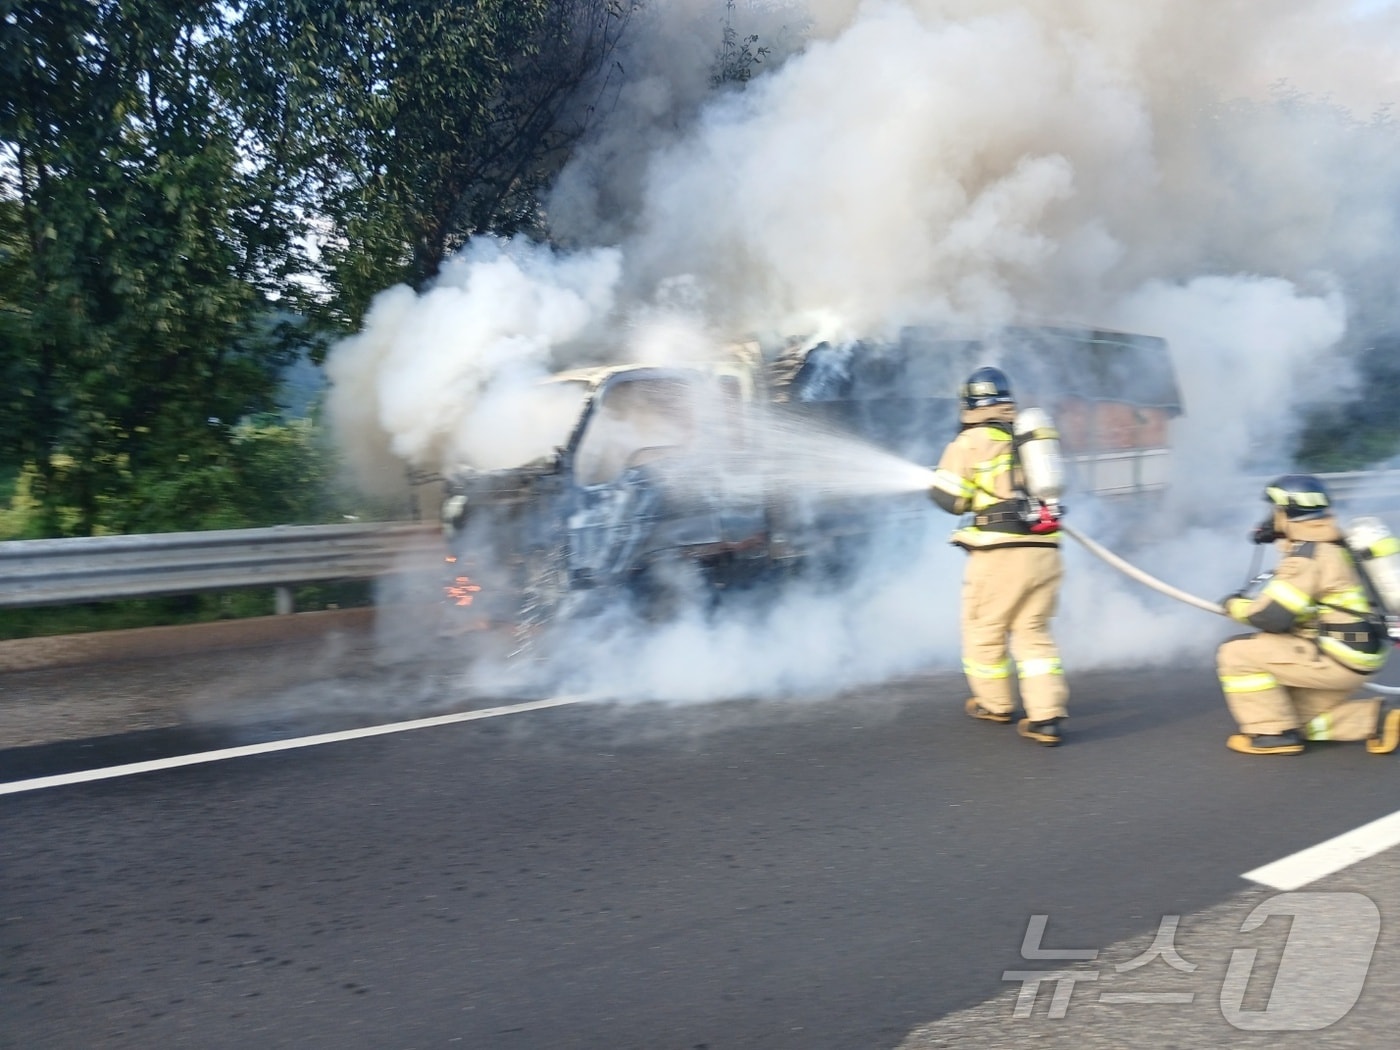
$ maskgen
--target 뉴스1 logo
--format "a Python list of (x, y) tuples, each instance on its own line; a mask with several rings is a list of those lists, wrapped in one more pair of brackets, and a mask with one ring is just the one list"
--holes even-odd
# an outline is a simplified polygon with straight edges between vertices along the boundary
[(1277, 895), (1254, 908), (1241, 926), (1241, 933), (1256, 930), (1271, 916), (1282, 915), (1293, 918), (1265, 1010), (1248, 1012), (1241, 1007), (1259, 950), (1254, 948), (1234, 949), (1219, 997), (1222, 1014), (1231, 1025), (1245, 1031), (1316, 1031), (1337, 1022), (1353, 1008), (1361, 995), (1380, 930), (1380, 914), (1373, 900), (1359, 893), (1290, 892)]
[[(1245, 1009), (1244, 1002), (1256, 969), (1259, 948), (1233, 948), (1217, 997), (1223, 1019), (1239, 1030), (1258, 1032), (1317, 1031), (1343, 1019), (1360, 998), (1380, 932), (1380, 912), (1373, 901), (1361, 893), (1289, 892), (1276, 895), (1255, 907), (1241, 923), (1240, 933), (1257, 931), (1273, 916), (1290, 918), (1281, 957), (1261, 1009)], [(1014, 1018), (1031, 1018), (1042, 985), (1052, 985), (1046, 1018), (1065, 1018), (1077, 985), (1099, 981), (1099, 969), (1005, 970), (1002, 980), (1021, 982), (1013, 1008)], [(1179, 973), (1194, 973), (1199, 967), (1182, 956), (1175, 944), (1180, 915), (1163, 916), (1151, 946), (1137, 957), (1114, 966), (1118, 974), (1134, 972), (1156, 961)], [(1098, 959), (1098, 949), (1049, 949), (1041, 947), (1049, 916), (1035, 914), (1029, 918), (1020, 956), (1027, 961), (1089, 962)], [(1198, 992), (1158, 989), (1100, 993), (1094, 1001), (1104, 1005), (1191, 1004)]]

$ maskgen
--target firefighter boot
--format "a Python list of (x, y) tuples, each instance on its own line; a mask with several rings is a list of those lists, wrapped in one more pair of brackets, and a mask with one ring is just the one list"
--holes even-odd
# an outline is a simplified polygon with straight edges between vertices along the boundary
[(1053, 718), (1041, 721), (1032, 721), (1026, 717), (1019, 721), (1017, 728), (1019, 735), (1035, 741), (1046, 746), (1058, 746), (1062, 741), (1060, 718)]
[(1389, 708), (1382, 706), (1378, 714), (1377, 728), (1376, 733), (1365, 741), (1366, 749), (1370, 754), (1389, 754), (1395, 751), (1400, 744), (1400, 708)]
[(986, 708), (975, 698), (969, 698), (965, 704), (965, 711), (970, 717), (1006, 725), (1012, 721), (1012, 712), (995, 712)]
[(1303, 739), (1297, 730), (1289, 730), (1279, 734), (1260, 734), (1256, 735), (1234, 734), (1227, 739), (1227, 747), (1231, 750), (1244, 754), (1263, 755), (1291, 755), (1303, 753), (1304, 747)]

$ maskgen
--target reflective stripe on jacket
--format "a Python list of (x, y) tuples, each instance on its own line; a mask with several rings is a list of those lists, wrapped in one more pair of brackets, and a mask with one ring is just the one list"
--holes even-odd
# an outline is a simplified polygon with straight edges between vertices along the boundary
[(1284, 557), (1273, 575), (1253, 601), (1231, 601), (1230, 615), (1264, 632), (1293, 634), (1313, 640), (1322, 651), (1349, 669), (1369, 675), (1381, 669), (1389, 653), (1384, 632), (1378, 623), (1349, 551), (1340, 541), (1306, 542), (1283, 541)]
[(932, 489), (933, 500), (950, 513), (973, 516), (953, 533), (952, 542), (969, 549), (1003, 546), (1059, 546), (1059, 534), (1033, 534), (1020, 516), (1021, 480), (1014, 464), (1012, 424), (1016, 408), (1008, 404), (963, 412), (963, 429), (945, 449), (936, 468)]

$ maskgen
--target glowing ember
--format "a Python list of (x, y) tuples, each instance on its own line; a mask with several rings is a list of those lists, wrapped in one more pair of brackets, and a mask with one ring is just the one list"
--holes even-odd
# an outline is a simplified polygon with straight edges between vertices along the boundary
[(480, 585), (473, 583), (469, 577), (459, 576), (450, 584), (445, 587), (445, 592), (448, 598), (452, 599), (457, 606), (471, 606), (475, 596), (481, 589)]
[[(462, 607), (470, 606), (473, 602), (475, 595), (481, 591), (481, 586), (465, 575), (459, 575), (454, 578), (452, 582), (444, 587), (445, 596), (457, 606)], [(455, 555), (448, 555), (445, 560), (449, 564), (455, 564), (458, 560)]]

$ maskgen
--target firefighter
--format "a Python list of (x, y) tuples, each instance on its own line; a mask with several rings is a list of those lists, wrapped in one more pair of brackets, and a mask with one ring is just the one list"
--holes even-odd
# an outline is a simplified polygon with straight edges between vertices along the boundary
[(1234, 637), (1218, 647), (1217, 666), (1225, 701), (1241, 732), (1228, 737), (1227, 746), (1237, 752), (1258, 755), (1302, 753), (1306, 741), (1365, 741), (1368, 752), (1388, 755), (1400, 745), (1400, 710), (1387, 709), (1378, 698), (1348, 699), (1349, 695), (1386, 662), (1388, 640), (1336, 519), (1326, 489), (1315, 475), (1293, 474), (1274, 479), (1264, 490), (1271, 513), (1250, 535), (1256, 544), (1275, 544), (1282, 557), (1274, 571), (1255, 582), (1263, 585), (1228, 595), (1221, 603), (1230, 617), (1257, 629), (1258, 633)]
[(1029, 524), (1022, 466), (1014, 439), (1015, 403), (1006, 375), (997, 368), (985, 367), (974, 371), (960, 389), (960, 432), (943, 452), (930, 493), (935, 503), (952, 514), (973, 516), (954, 533), (952, 542), (968, 551), (962, 594), (961, 626), (963, 669), (973, 694), (964, 707), (969, 716), (997, 723), (1011, 723), (1015, 709), (1012, 658), (1025, 715), (1018, 723), (1019, 734), (1047, 746), (1060, 745), (1068, 695), (1059, 653), (1049, 630), (1062, 577), (1058, 530)]

